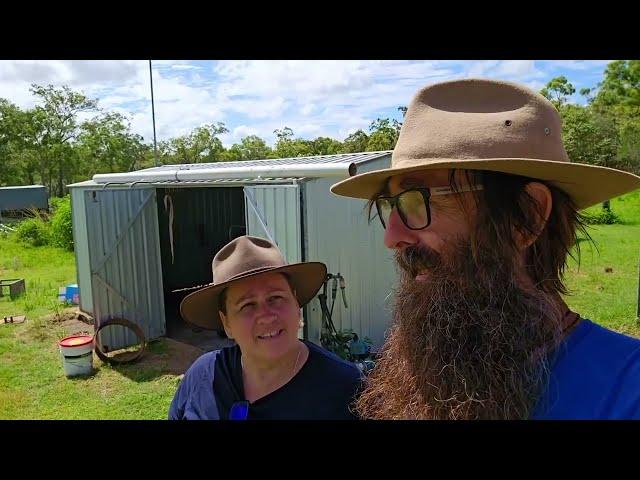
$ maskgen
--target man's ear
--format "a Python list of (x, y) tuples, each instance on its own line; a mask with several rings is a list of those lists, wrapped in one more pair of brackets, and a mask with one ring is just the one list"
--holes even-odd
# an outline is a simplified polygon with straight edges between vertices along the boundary
[(221, 311), (219, 311), (219, 315), (224, 329), (226, 334), (229, 339), (233, 339), (232, 333), (229, 320), (227, 316)]
[(516, 240), (520, 248), (524, 249), (533, 244), (543, 230), (550, 215), (552, 207), (553, 199), (552, 193), (548, 187), (542, 183), (538, 182), (531, 182), (526, 185), (525, 190), (528, 195), (533, 198), (535, 202), (530, 213), (530, 226), (533, 234), (526, 232), (516, 232)]

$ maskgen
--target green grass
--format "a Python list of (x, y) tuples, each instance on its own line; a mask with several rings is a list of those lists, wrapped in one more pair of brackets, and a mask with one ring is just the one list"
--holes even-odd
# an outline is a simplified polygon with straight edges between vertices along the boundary
[[(581, 250), (581, 261), (579, 267), (575, 261), (570, 260), (566, 280), (572, 294), (565, 298), (571, 308), (597, 323), (621, 332), (640, 337), (640, 326), (636, 318), (640, 253), (640, 192), (637, 191), (611, 201), (611, 210), (622, 219), (623, 224), (605, 225), (591, 225), (588, 230), (595, 243), (597, 250), (587, 241), (580, 242)], [(590, 208), (587, 213), (601, 209), (600, 205)]]
[(9, 237), (0, 236), (0, 278), (4, 279), (13, 278), (21, 278), (25, 279), (26, 294), (12, 301), (8, 295), (0, 297), (0, 316), (13, 315), (25, 315), (29, 318), (38, 318), (51, 313), (57, 313), (62, 306), (57, 300), (58, 288), (76, 282), (74, 253), (58, 248), (45, 246), (39, 247), (33, 247), (22, 244)]
[[(22, 277), (26, 280), (27, 294), (11, 302), (8, 296), (0, 298), (0, 315), (28, 315), (25, 324), (0, 325), (0, 419), (164, 419), (179, 381), (179, 376), (164, 373), (162, 361), (114, 367), (104, 364), (94, 357), (94, 375), (85, 379), (66, 379), (56, 343), (65, 334), (58, 323), (42, 318), (61, 311), (57, 298), (58, 287), (75, 282), (75, 263), (73, 253), (54, 247), (28, 247), (0, 234), (0, 278)], [(581, 241), (582, 257), (579, 270), (575, 261), (570, 261), (566, 277), (568, 286), (574, 293), (565, 299), (571, 307), (595, 322), (618, 331), (640, 337), (640, 328), (636, 320), (638, 269), (640, 254), (640, 191), (611, 201), (611, 208), (622, 220), (624, 224), (591, 226), (589, 230), (599, 249), (599, 253), (585, 241)], [(145, 357), (165, 358), (168, 354), (165, 342), (160, 340), (149, 344)]]
[[(24, 324), (0, 325), (0, 419), (166, 419), (169, 405), (179, 382), (178, 375), (163, 374), (162, 362), (155, 362), (153, 367), (142, 367), (138, 364), (113, 367), (103, 363), (94, 356), (94, 375), (84, 379), (69, 379), (65, 377), (57, 343), (65, 334), (62, 327), (47, 317), (61, 312), (63, 306), (57, 301), (58, 287), (76, 282), (74, 253), (53, 247), (30, 247), (17, 242), (12, 237), (0, 236), (0, 278), (25, 278), (26, 294), (12, 301), (8, 296), (0, 298), (0, 313), (2, 317), (9, 315), (28, 315)], [(167, 350), (164, 340), (149, 343), (145, 356), (164, 355)]]
[(0, 326), (0, 405), (0, 419), (166, 419), (168, 408), (179, 381), (176, 375), (162, 375), (159, 368), (142, 369), (134, 365), (114, 367), (104, 364), (94, 357), (94, 373), (91, 377), (67, 379), (64, 374), (55, 334), (51, 332), (47, 337), (33, 336), (28, 324)]

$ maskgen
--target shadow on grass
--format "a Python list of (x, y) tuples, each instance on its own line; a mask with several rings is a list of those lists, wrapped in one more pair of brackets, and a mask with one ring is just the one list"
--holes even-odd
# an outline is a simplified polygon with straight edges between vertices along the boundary
[[(204, 353), (201, 349), (166, 338), (161, 338), (149, 342), (143, 354), (139, 359), (127, 364), (114, 364), (110, 365), (98, 360), (100, 368), (112, 369), (136, 382), (148, 382), (163, 376), (181, 376), (197, 358)], [(123, 351), (121, 352), (111, 352), (109, 356), (121, 361), (130, 359), (136, 355), (136, 351)]]
[(67, 376), (67, 379), (75, 382), (88, 380), (95, 376), (99, 371), (99, 369), (94, 366), (89, 374), (76, 375), (72, 376)]

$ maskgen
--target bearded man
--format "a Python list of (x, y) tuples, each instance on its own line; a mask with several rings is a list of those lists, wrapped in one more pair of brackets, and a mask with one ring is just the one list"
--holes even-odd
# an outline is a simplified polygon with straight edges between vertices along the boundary
[(608, 330), (570, 310), (562, 297), (568, 292), (562, 275), (579, 237), (588, 238), (580, 210), (640, 187), (640, 177), (615, 169), (570, 162), (563, 145), (560, 116), (549, 100), (525, 87), (508, 82), (470, 79), (433, 84), (418, 91), (407, 110), (390, 168), (357, 175), (332, 186), (332, 193), (369, 200), (370, 212), (375, 212), (385, 229), (384, 245), (394, 250), (399, 272), (394, 304), (394, 322), (356, 406), (361, 417), (376, 419), (617, 419), (640, 418), (640, 340)]

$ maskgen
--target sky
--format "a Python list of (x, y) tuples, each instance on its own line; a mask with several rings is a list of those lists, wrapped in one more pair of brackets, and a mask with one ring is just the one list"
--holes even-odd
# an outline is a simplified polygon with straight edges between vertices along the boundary
[[(516, 81), (539, 91), (553, 77), (564, 75), (578, 91), (584, 87), (596, 87), (609, 61), (587, 60), (479, 60), (429, 61), (393, 60), (291, 60), (187, 61), (151, 60), (157, 142), (189, 133), (196, 127), (210, 123), (223, 122), (230, 132), (219, 137), (227, 148), (248, 135), (257, 135), (273, 145), (275, 141), (274, 130), (289, 127), (296, 137), (309, 139), (326, 136), (341, 140), (359, 129), (367, 131), (371, 122), (380, 117), (402, 119), (397, 107), (408, 105), (414, 93), (423, 86), (445, 80), (473, 77), (490, 78)], [(65, 86), (98, 100), (98, 106), (104, 111), (120, 112), (130, 120), (132, 132), (142, 135), (146, 143), (153, 144), (153, 131), (149, 60), (45, 61), (0, 60), (0, 96), (24, 109), (36, 106), (37, 100), (29, 90), (31, 84)], [(577, 103), (585, 103), (577, 92), (571, 100)]]

